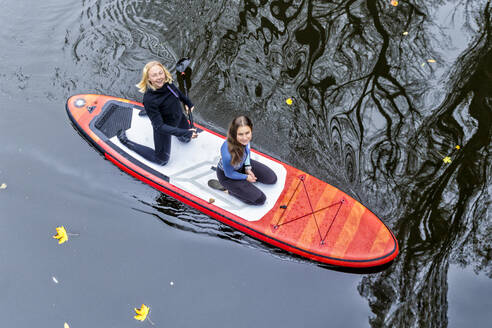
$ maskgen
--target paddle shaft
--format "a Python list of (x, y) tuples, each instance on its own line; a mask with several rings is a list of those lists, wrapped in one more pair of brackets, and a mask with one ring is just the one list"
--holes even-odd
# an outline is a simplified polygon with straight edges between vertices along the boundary
[[(191, 127), (194, 128), (194, 123), (191, 108), (189, 108), (187, 112)], [(185, 95), (188, 99), (188, 90), (186, 80), (184, 76), (184, 72), (181, 72), (181, 75), (183, 75), (183, 79), (185, 94)]]

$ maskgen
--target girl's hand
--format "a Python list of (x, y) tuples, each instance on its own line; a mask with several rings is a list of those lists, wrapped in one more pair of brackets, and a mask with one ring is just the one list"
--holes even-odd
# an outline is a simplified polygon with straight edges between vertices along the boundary
[(251, 168), (247, 168), (245, 171), (246, 174), (250, 175), (254, 178), (256, 179), (256, 177)]
[(251, 183), (256, 182), (256, 178), (248, 174), (248, 178), (247, 176), (246, 181), (251, 182)]
[(248, 176), (246, 180), (252, 183), (255, 182), (256, 182), (257, 178), (256, 177), (251, 169), (247, 169), (246, 172), (246, 173)]

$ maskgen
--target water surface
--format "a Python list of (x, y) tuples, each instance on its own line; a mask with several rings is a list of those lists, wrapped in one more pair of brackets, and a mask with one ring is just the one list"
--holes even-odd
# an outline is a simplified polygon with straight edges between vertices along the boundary
[[(0, 193), (0, 278), (2, 319), (8, 327), (62, 327), (65, 321), (72, 327), (136, 327), (132, 309), (144, 303), (151, 307), (150, 317), (157, 327), (436, 327), (489, 326), (492, 285), (491, 207), (492, 25), (490, 1), (402, 1), (395, 7), (385, 0), (315, 1), (121, 1), (98, 0), (76, 1), (3, 1), (0, 16), (0, 182), (8, 185)], [(102, 93), (141, 101), (136, 87), (142, 66), (149, 60), (160, 60), (173, 71), (176, 61), (185, 55), (192, 59), (191, 97), (197, 106), (196, 120), (224, 134), (231, 117), (244, 112), (255, 120), (254, 147), (335, 185), (366, 205), (394, 231), (402, 251), (392, 265), (378, 272), (354, 273), (340, 272), (296, 257), (254, 240), (158, 192), (117, 169), (93, 149), (72, 128), (64, 110), (66, 98), (75, 93)], [(60, 246), (51, 237), (60, 224), (76, 235)], [(294, 100), (292, 107), (286, 104), (287, 97)]]

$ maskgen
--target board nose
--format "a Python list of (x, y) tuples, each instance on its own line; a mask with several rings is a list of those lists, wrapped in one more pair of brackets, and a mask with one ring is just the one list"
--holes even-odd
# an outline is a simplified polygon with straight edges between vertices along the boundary
[(75, 121), (80, 122), (83, 118), (87, 118), (92, 117), (98, 113), (95, 113), (98, 106), (97, 102), (97, 98), (91, 95), (83, 94), (77, 94), (79, 95), (74, 95), (70, 97), (67, 101), (66, 107), (67, 111), (70, 115)]

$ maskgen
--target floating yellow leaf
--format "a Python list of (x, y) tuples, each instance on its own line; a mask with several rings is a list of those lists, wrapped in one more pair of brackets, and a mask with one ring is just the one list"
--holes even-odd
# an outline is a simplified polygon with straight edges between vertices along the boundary
[(458, 145), (456, 145), (455, 149), (459, 150), (460, 148), (460, 146)]
[(60, 245), (68, 240), (68, 235), (64, 227), (62, 226), (56, 228), (57, 234), (52, 238), (60, 240), (58, 242)]
[(391, 2), (391, 6), (392, 5), (396, 7), (398, 5), (398, 1), (394, 0), (392, 0)]
[(286, 102), (288, 105), (292, 105), (293, 101), (291, 98), (287, 98), (286, 101)]
[(70, 328), (68, 324), (68, 323), (65, 322), (64, 324), (64, 328)]
[(448, 164), (451, 163), (451, 158), (449, 156), (445, 156), (447, 157), (443, 158), (443, 162)]
[(426, 66), (425, 65), (425, 62), (421, 64), (422, 67)]
[(407, 31), (403, 32), (403, 36), (404, 34), (405, 36), (409, 34), (409, 33), (410, 32)]
[(0, 186), (0, 189), (6, 189), (7, 188), (7, 184), (6, 183), (2, 183)]
[(436, 60), (432, 59), (428, 59), (427, 62), (432, 63), (436, 63)]
[(136, 320), (143, 321), (146, 319), (149, 312), (149, 307), (148, 307), (144, 304), (143, 303), (140, 309), (134, 308), (136, 314), (134, 317)]

